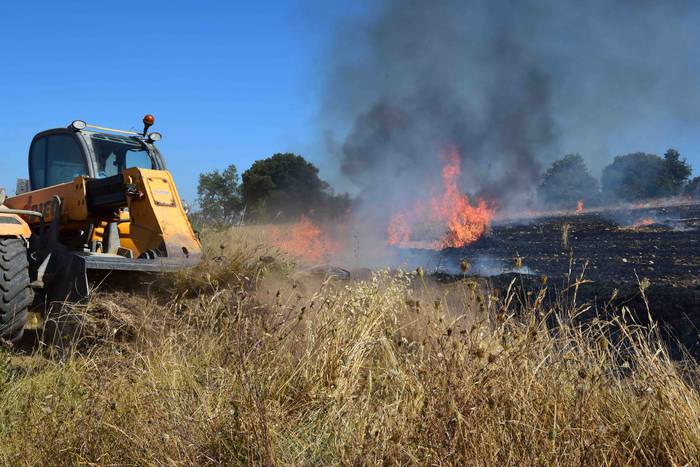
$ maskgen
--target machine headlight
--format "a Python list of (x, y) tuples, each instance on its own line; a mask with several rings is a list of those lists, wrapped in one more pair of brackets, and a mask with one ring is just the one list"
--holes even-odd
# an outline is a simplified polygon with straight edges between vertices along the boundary
[(162, 135), (159, 133), (155, 132), (148, 134), (148, 140), (151, 142), (157, 142), (161, 140), (162, 139)]
[(86, 121), (76, 120), (71, 123), (71, 128), (77, 131), (85, 129), (87, 126)]

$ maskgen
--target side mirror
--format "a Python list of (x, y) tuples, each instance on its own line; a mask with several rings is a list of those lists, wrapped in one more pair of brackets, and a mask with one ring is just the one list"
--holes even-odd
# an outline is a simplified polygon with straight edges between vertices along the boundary
[(20, 195), (26, 193), (30, 191), (30, 183), (28, 179), (17, 179), (16, 186), (16, 195)]

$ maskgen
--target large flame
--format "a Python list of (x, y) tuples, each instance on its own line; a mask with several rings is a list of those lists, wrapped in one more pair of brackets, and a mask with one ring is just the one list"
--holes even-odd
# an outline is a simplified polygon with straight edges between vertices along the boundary
[[(442, 192), (431, 197), (428, 203), (417, 201), (411, 209), (398, 212), (391, 217), (388, 229), (388, 243), (395, 246), (440, 249), (450, 247), (461, 247), (477, 240), (482, 236), (493, 219), (494, 211), (484, 200), (477, 200), (476, 205), (472, 205), (468, 197), (461, 192), (458, 186), (461, 170), (459, 154), (455, 148), (450, 148), (445, 155), (445, 160), (442, 172)], [(429, 224), (436, 225), (441, 229), (438, 239), (414, 239), (416, 229)]]
[(275, 227), (270, 230), (270, 239), (272, 244), (291, 255), (298, 257), (310, 262), (317, 262), (323, 259), (327, 259), (337, 253), (340, 249), (339, 243), (331, 239), (329, 234), (320, 227), (305, 216), (301, 216), (299, 221), (282, 229), (282, 228)]

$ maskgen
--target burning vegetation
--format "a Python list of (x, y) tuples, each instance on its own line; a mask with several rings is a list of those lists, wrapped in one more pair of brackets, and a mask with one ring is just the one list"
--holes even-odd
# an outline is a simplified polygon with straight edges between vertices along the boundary
[(636, 229), (641, 227), (650, 226), (656, 224), (656, 223), (653, 218), (649, 217), (645, 217), (643, 218), (638, 220), (627, 226), (627, 228), (632, 229)]
[[(477, 240), (485, 233), (492, 221), (495, 211), (484, 199), (477, 199), (476, 204), (471, 203), (469, 197), (460, 190), (461, 162), (456, 148), (452, 147), (445, 152), (442, 171), (442, 184), (439, 189), (435, 189), (427, 203), (419, 199), (410, 209), (400, 211), (391, 217), (387, 235), (387, 243), (392, 246), (435, 249), (439, 250), (450, 247), (461, 247)], [(419, 227), (428, 225), (428, 231), (418, 232)]]
[(312, 263), (330, 259), (340, 251), (341, 247), (340, 243), (332, 238), (331, 234), (315, 223), (308, 216), (301, 216), (298, 222), (281, 227), (279, 226), (271, 226), (269, 234), (271, 243), (282, 251), (286, 253)]

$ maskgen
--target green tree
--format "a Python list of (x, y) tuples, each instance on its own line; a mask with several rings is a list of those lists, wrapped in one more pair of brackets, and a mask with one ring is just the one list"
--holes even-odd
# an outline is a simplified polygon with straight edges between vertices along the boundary
[(670, 194), (670, 186), (668, 170), (664, 160), (656, 155), (639, 152), (620, 156), (616, 156), (612, 163), (603, 169), (602, 180), (602, 189), (604, 196), (610, 200), (620, 200), (631, 201), (661, 197)]
[(663, 189), (670, 195), (676, 195), (680, 194), (684, 186), (692, 174), (692, 169), (685, 158), (681, 159), (680, 153), (676, 150), (671, 148), (667, 150), (664, 156), (664, 165), (666, 169), (666, 185)]
[(697, 176), (691, 180), (688, 184), (685, 189), (685, 193), (690, 196), (696, 198), (700, 198), (700, 176)]
[(349, 203), (347, 196), (335, 196), (328, 183), (319, 178), (318, 168), (300, 156), (292, 153), (278, 153), (268, 158), (256, 161), (251, 168), (244, 172), (242, 179), (242, 197), (245, 204), (252, 212), (261, 217), (284, 219), (295, 218), (302, 214), (333, 216), (339, 214), (346, 209)]
[(591, 175), (583, 159), (579, 154), (569, 154), (560, 159), (555, 161), (542, 177), (538, 190), (540, 198), (550, 206), (571, 208), (576, 206), (578, 201), (582, 200), (588, 204), (598, 198), (599, 186), (598, 181)]
[(200, 174), (197, 191), (198, 195), (198, 201), (201, 215), (207, 220), (221, 222), (230, 222), (240, 215), (243, 207), (240, 190), (240, 179), (236, 167), (232, 164), (227, 167), (222, 173), (217, 170)]

